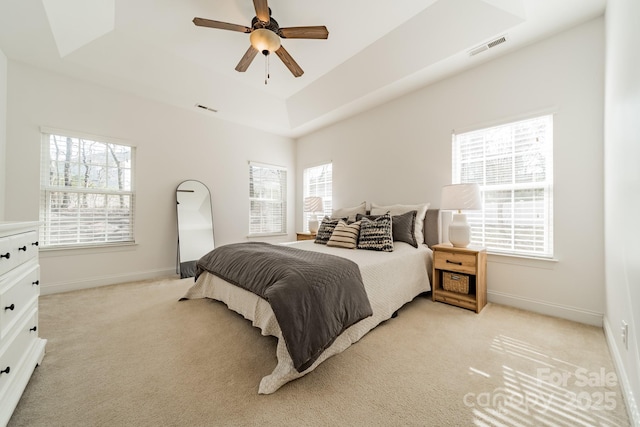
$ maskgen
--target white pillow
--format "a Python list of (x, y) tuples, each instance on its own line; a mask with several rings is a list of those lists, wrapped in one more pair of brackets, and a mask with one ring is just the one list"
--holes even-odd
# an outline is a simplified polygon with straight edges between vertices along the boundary
[(348, 217), (348, 220), (353, 222), (356, 221), (356, 215), (359, 214), (366, 215), (366, 202), (363, 202), (359, 205), (354, 207), (335, 209), (332, 212), (332, 218), (341, 218)]
[(423, 244), (424, 242), (423, 226), (427, 210), (429, 209), (430, 203), (419, 204), (415, 205), (405, 205), (399, 204), (383, 206), (372, 203), (371, 206), (371, 215), (382, 215), (389, 211), (391, 215), (400, 215), (410, 211), (416, 210), (417, 211), (414, 234), (418, 245)]

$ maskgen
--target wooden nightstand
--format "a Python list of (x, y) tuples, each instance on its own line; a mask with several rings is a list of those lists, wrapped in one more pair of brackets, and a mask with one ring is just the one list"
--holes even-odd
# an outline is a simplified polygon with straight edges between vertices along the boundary
[(315, 240), (316, 237), (316, 233), (312, 234), (309, 232), (297, 232), (297, 239), (298, 241), (305, 240)]
[[(459, 248), (443, 244), (433, 245), (433, 270), (432, 297), (433, 301), (438, 301), (473, 310), (478, 314), (486, 304), (487, 300), (486, 291), (486, 249), (477, 247)], [(447, 280), (468, 280), (468, 293), (455, 292), (443, 288), (445, 276)]]

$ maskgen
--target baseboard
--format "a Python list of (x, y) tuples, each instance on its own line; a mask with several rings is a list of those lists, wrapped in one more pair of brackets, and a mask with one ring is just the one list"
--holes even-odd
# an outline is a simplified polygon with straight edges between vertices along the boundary
[(629, 378), (625, 368), (614, 337), (617, 336), (613, 331), (607, 318), (605, 315), (603, 322), (604, 323), (603, 327), (607, 343), (617, 374), (622, 392), (630, 422), (630, 425), (640, 427), (640, 411), (635, 400), (631, 386), (628, 379)]
[(173, 276), (180, 277), (176, 274), (175, 267), (170, 269), (155, 270), (115, 275), (112, 275), (88, 278), (71, 282), (42, 284), (41, 289), (41, 295), (45, 295), (85, 289), (115, 284), (160, 278), (164, 277)]
[(506, 305), (538, 313), (552, 316), (570, 320), (595, 326), (602, 327), (603, 323), (603, 313), (600, 313), (568, 306), (550, 303), (546, 301), (536, 300), (499, 292), (492, 291), (488, 291), (488, 301), (494, 303)]

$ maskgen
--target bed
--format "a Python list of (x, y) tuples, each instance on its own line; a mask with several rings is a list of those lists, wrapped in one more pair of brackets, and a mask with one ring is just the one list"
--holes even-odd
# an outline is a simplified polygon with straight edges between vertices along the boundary
[(424, 218), (423, 234), (424, 244), (419, 244), (417, 248), (405, 242), (394, 241), (392, 253), (357, 249), (347, 249), (318, 244), (311, 240), (300, 241), (284, 244), (292, 248), (338, 256), (355, 262), (359, 269), (372, 311), (371, 315), (348, 327), (333, 340), (330, 346), (322, 351), (309, 367), (300, 372), (294, 365), (276, 317), (269, 302), (256, 294), (232, 284), (209, 272), (202, 272), (182, 299), (210, 298), (223, 302), (231, 309), (251, 321), (253, 325), (261, 330), (262, 335), (271, 335), (278, 338), (276, 353), (277, 365), (270, 374), (261, 379), (258, 390), (258, 394), (271, 394), (287, 383), (303, 376), (312, 371), (328, 358), (342, 352), (382, 322), (393, 317), (402, 306), (424, 292), (430, 291), (430, 276), (432, 269), (432, 254), (430, 246), (439, 242), (439, 217), (437, 209), (428, 209)]

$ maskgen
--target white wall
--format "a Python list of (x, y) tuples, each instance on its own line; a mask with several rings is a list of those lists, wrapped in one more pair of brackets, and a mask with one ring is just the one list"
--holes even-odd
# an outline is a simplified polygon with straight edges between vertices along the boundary
[(297, 147), (298, 183), (304, 166), (332, 159), (334, 175), (333, 199), (335, 207), (352, 206), (364, 200), (377, 203), (414, 203), (429, 201), (435, 207), (439, 207), (441, 187), (451, 181), (451, 130), (499, 122), (541, 111), (554, 111), (554, 186), (555, 262), (489, 256), (488, 283), (489, 300), (601, 326), (604, 309), (603, 163), (603, 102), (604, 20), (600, 18), (429, 86), (369, 111), (301, 138)]
[[(605, 329), (610, 349), (619, 370), (623, 371), (621, 376), (628, 400), (631, 418), (636, 425), (640, 426), (640, 414), (637, 404), (640, 394), (640, 252), (640, 231), (637, 225), (640, 208), (640, 168), (638, 164), (640, 156), (640, 57), (637, 52), (640, 41), (640, 29), (637, 24), (640, 16), (640, 3), (636, 0), (609, 0), (606, 12), (606, 45), (605, 162), (605, 235), (606, 294)], [(622, 320), (629, 324), (628, 346), (622, 342), (621, 331)]]
[(4, 220), (5, 192), (5, 170), (6, 159), (5, 155), (6, 139), (6, 120), (7, 88), (7, 59), (1, 49), (0, 51), (0, 221)]
[[(215, 238), (216, 245), (245, 240), (248, 230), (248, 160), (285, 166), (291, 171), (288, 186), (295, 188), (293, 140), (218, 120), (207, 113), (184, 110), (145, 100), (114, 90), (40, 70), (10, 60), (8, 67), (8, 110), (6, 220), (37, 220), (39, 216), (39, 190), (40, 126), (80, 132), (124, 140), (137, 147), (136, 172), (136, 246), (112, 249), (72, 250), (41, 252), (41, 276), (43, 293), (127, 281), (170, 274), (175, 271), (177, 235), (175, 189), (182, 180), (196, 179), (206, 184), (212, 192)], [(289, 239), (294, 237), (294, 195), (292, 191), (289, 197)]]

